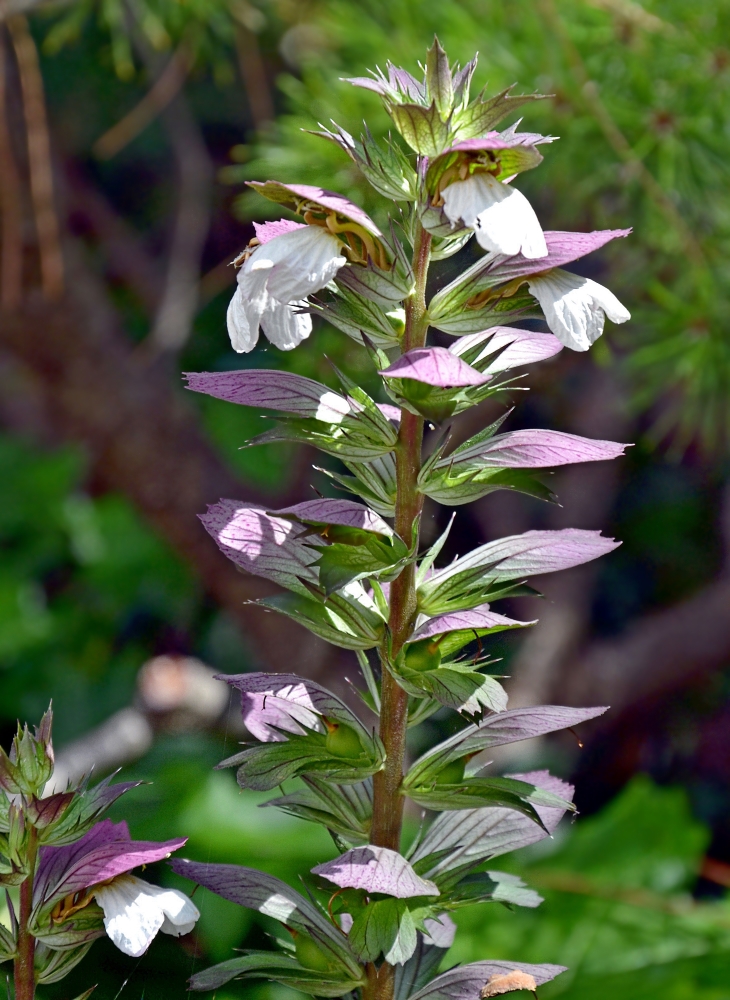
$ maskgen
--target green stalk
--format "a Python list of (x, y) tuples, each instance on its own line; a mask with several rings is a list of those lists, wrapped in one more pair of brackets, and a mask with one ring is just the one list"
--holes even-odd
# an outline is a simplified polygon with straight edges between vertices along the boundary
[[(399, 851), (404, 801), (400, 793), (404, 762), (408, 707), (408, 696), (387, 671), (383, 669), (379, 734), (387, 754), (384, 768), (375, 775), (371, 843)], [(421, 513), (423, 498), (416, 487), (421, 464), (424, 419), (402, 409), (399, 435), (396, 451), (397, 493), (394, 528), (404, 540), (410, 540), (414, 523)], [(428, 328), (425, 293), (430, 258), (431, 236), (417, 223), (413, 254), (414, 292), (406, 302), (406, 323), (403, 344), (404, 352), (424, 345)], [(390, 586), (389, 630), (392, 656), (397, 655), (413, 629), (416, 612), (415, 568), (411, 563)], [(394, 985), (394, 967), (384, 962), (377, 975), (373, 965), (368, 968), (368, 985), (365, 992), (369, 1000), (392, 1000)]]
[(35, 939), (28, 929), (33, 903), (33, 890), (38, 849), (38, 837), (36, 827), (30, 826), (28, 833), (26, 852), (28, 875), (20, 887), (20, 902), (18, 926), (18, 943), (14, 966), (15, 1000), (35, 1000), (35, 972), (34, 967)]

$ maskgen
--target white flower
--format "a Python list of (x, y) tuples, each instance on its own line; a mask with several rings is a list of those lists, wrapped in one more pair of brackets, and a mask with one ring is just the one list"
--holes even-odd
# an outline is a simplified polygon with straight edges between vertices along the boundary
[(117, 947), (126, 954), (133, 957), (142, 956), (159, 930), (177, 937), (190, 932), (201, 914), (189, 898), (181, 891), (154, 886), (130, 874), (124, 874), (114, 878), (110, 883), (95, 890), (94, 896), (104, 912), (104, 924), (108, 935)]
[(537, 217), (529, 202), (521, 192), (507, 184), (499, 182), (491, 174), (479, 173), (449, 185), (443, 190), (444, 212), (453, 224), (462, 221), (465, 226), (475, 230), (477, 240), (484, 249), (511, 256), (521, 253), (525, 258), (535, 259), (547, 256), (548, 252), (543, 232)]
[(566, 346), (577, 351), (586, 351), (602, 334), (606, 315), (614, 323), (621, 324), (630, 319), (630, 313), (609, 289), (590, 279), (578, 276), (556, 267), (544, 274), (528, 279), (528, 286), (530, 291), (540, 303), (550, 330)]
[(249, 353), (257, 343), (259, 325), (273, 344), (283, 350), (291, 350), (310, 335), (312, 327), (310, 314), (294, 311), (306, 305), (306, 296), (323, 288), (346, 262), (340, 242), (322, 227), (303, 226), (272, 238), (255, 249), (238, 272), (238, 286), (228, 308), (227, 323), (232, 345), (237, 352)]

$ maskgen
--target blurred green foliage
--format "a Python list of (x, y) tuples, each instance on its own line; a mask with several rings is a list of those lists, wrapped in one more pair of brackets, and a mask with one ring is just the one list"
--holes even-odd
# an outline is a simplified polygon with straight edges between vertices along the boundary
[[(236, 152), (249, 161), (226, 172), (227, 179), (269, 178), (327, 185), (379, 212), (356, 169), (335, 146), (305, 132), (332, 119), (357, 135), (364, 117), (375, 136), (384, 135), (389, 121), (376, 96), (339, 81), (388, 60), (412, 69), (435, 31), (452, 59), (464, 62), (480, 49), (477, 82), (493, 93), (517, 81), (518, 91), (555, 95), (525, 110), (525, 128), (559, 135), (561, 140), (545, 150), (545, 163), (519, 180), (547, 228), (578, 229), (634, 227), (634, 237), (600, 256), (611, 268), (611, 285), (635, 316), (626, 330), (610, 330), (610, 346), (626, 358), (634, 379), (636, 405), (651, 413), (657, 438), (673, 431), (680, 449), (698, 434), (710, 448), (726, 445), (730, 419), (730, 342), (725, 319), (730, 291), (726, 260), (730, 235), (730, 152), (726, 121), (730, 87), (729, 2), (689, 5), (681, 0), (659, 0), (641, 5), (623, 0), (528, 0), (486, 5), (480, 0), (442, 0), (437, 5), (414, 0), (361, 0), (355, 17), (349, 0), (322, 0), (301, 17), (312, 30), (304, 31), (301, 23), (289, 30), (301, 75), (283, 74), (278, 82), (286, 98), (285, 111), (256, 145)], [(237, 204), (243, 217), (270, 211), (254, 194), (244, 193)]]
[(45, 453), (10, 437), (0, 437), (0, 682), (2, 693), (1, 721), (39, 718), (53, 695), (56, 709), (56, 738), (60, 744), (104, 720), (115, 709), (129, 703), (137, 670), (162, 624), (172, 630), (190, 627), (198, 599), (196, 583), (167, 546), (144, 525), (127, 502), (115, 496), (90, 497), (82, 488), (84, 462), (70, 449)]
[(684, 793), (678, 789), (656, 787), (645, 776), (637, 776), (603, 812), (562, 829), (554, 842), (547, 841), (509, 861), (509, 867), (541, 891), (546, 900), (537, 911), (518, 910), (508, 917), (494, 909), (458, 915), (459, 933), (449, 961), (473, 961), (484, 954), (535, 961), (551, 960), (569, 966), (569, 971), (544, 990), (544, 996), (591, 1000), (620, 996), (629, 1000), (653, 997), (716, 1000), (730, 996), (727, 969), (730, 958), (730, 905), (726, 902), (697, 902), (690, 895), (708, 839), (706, 830), (692, 818)]

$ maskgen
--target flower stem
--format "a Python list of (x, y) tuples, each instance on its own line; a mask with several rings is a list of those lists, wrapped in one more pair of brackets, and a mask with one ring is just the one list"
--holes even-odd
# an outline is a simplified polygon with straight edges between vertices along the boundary
[(37, 829), (33, 826), (29, 826), (26, 853), (28, 874), (19, 891), (20, 899), (17, 952), (14, 963), (15, 1000), (35, 1000), (35, 971), (34, 966), (35, 940), (28, 927), (33, 904), (33, 889), (38, 847)]
[[(382, 675), (380, 733), (386, 752), (385, 767), (374, 776), (373, 816), (370, 839), (372, 844), (399, 851), (404, 801), (399, 792), (403, 774), (408, 708), (408, 695), (385, 668)], [(417, 489), (417, 480), (420, 469), (424, 419), (402, 408), (399, 436), (396, 449), (397, 493), (394, 528), (407, 543), (411, 540), (413, 527), (420, 515), (424, 497)], [(425, 292), (430, 256), (431, 236), (418, 224), (414, 242), (413, 267), (415, 282), (414, 292), (406, 302), (406, 322), (403, 345), (404, 352), (424, 345), (428, 328), (426, 312)], [(389, 622), (390, 656), (396, 656), (412, 631), (416, 612), (415, 567), (410, 563), (391, 585)], [(365, 991), (371, 1000), (392, 1000), (394, 983), (394, 968), (385, 962), (376, 976), (374, 968)]]

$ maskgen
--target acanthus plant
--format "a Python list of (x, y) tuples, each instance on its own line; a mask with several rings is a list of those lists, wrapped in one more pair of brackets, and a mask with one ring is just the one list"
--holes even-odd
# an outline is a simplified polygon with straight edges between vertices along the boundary
[[(362, 699), (380, 721), (376, 732), (326, 688), (290, 673), (250, 673), (224, 678), (241, 693), (244, 720), (255, 741), (221, 765), (236, 767), (240, 787), (268, 792), (295, 778), (297, 783), (266, 804), (327, 827), (341, 856), (313, 868), (305, 895), (272, 876), (245, 867), (174, 860), (174, 870), (228, 899), (279, 920), (283, 931), (278, 951), (248, 951), (192, 977), (193, 990), (215, 989), (234, 978), (266, 977), (320, 998), (357, 993), (365, 1000), (441, 1000), (484, 997), (539, 986), (563, 971), (557, 966), (487, 960), (436, 975), (454, 934), (451, 912), (480, 900), (535, 907), (541, 899), (516, 877), (491, 869), (492, 858), (548, 836), (571, 805), (572, 788), (546, 772), (497, 777), (485, 772), (478, 755), (491, 748), (577, 725), (605, 709), (546, 706), (511, 710), (483, 642), (490, 634), (535, 624), (507, 618), (490, 607), (496, 599), (531, 593), (526, 578), (573, 567), (612, 551), (616, 542), (588, 530), (533, 531), (489, 542), (437, 569), (446, 534), (424, 552), (419, 548), (419, 524), (425, 497), (453, 507), (505, 488), (553, 500), (535, 470), (618, 457), (626, 446), (549, 430), (504, 430), (504, 416), (455, 448), (447, 434), (450, 419), (513, 385), (513, 369), (555, 356), (563, 347), (586, 351), (602, 332), (605, 316), (623, 323), (630, 315), (608, 289), (561, 268), (629, 231), (543, 232), (535, 213), (512, 180), (541, 162), (539, 147), (552, 139), (495, 125), (535, 96), (468, 97), (475, 61), (453, 69), (435, 40), (420, 80), (398, 67), (350, 82), (379, 94), (402, 139), (378, 144), (368, 132), (358, 141), (339, 127), (319, 133), (342, 148), (377, 191), (396, 204), (387, 235), (358, 207), (332, 191), (272, 181), (250, 185), (301, 219), (264, 224), (239, 260), (238, 286), (228, 314), (232, 346), (245, 353), (255, 347), (259, 324), (275, 345), (288, 350), (308, 336), (315, 312), (366, 349), (382, 381), (380, 401), (337, 370), (339, 391), (291, 373), (258, 369), (187, 375), (189, 389), (282, 416), (277, 426), (250, 442), (303, 441), (340, 460), (344, 469), (328, 472), (334, 483), (360, 499), (312, 499), (278, 511), (222, 499), (201, 518), (206, 528), (237, 567), (275, 582), (289, 592), (258, 601), (262, 608), (288, 616), (331, 643), (355, 652), (365, 681)], [(407, 731), (445, 706), (461, 714), (466, 726), (405, 768)], [(473, 235), (488, 252), (426, 302), (430, 264), (458, 252)], [(434, 816), (410, 843), (402, 843), (402, 818), (407, 798)], [(441, 438), (424, 457), (424, 424), (441, 427)], [(455, 338), (448, 348), (426, 344), (430, 327)], [(544, 317), (550, 334), (506, 325)]]
[[(143, 954), (159, 931), (177, 936), (191, 932), (200, 915), (189, 897), (178, 890), (155, 886), (133, 874), (133, 870), (166, 858), (185, 844), (185, 838), (160, 843), (132, 841), (126, 823), (115, 823), (100, 817), (125, 793), (141, 782), (113, 783), (108, 778), (92, 787), (87, 779), (60, 791), (52, 788), (54, 757), (51, 735), (52, 715), (49, 709), (34, 732), (19, 727), (8, 754), (0, 747), (0, 884), (4, 887), (11, 928), (0, 925), (0, 962), (14, 962), (14, 1000), (34, 1000), (37, 985), (59, 982), (82, 960), (95, 940), (106, 933), (121, 951), (136, 958)], [(93, 987), (77, 999), (89, 997)], [(8, 889), (17, 890), (15, 902)]]

